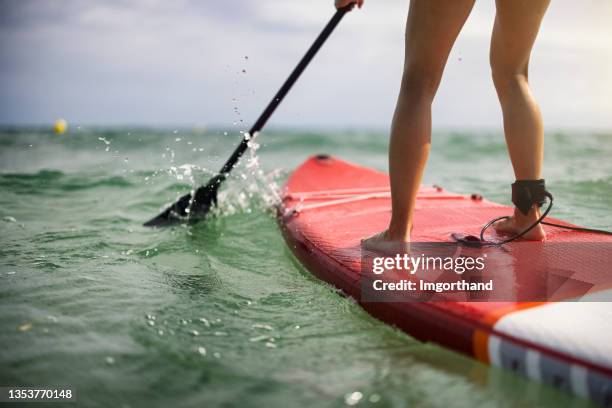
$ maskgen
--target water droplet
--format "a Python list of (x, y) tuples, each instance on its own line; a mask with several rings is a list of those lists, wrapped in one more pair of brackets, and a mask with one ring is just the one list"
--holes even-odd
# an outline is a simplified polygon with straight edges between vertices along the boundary
[(31, 330), (33, 326), (31, 322), (27, 322), (18, 327), (18, 330), (22, 332), (25, 332)]
[(206, 327), (210, 327), (210, 323), (206, 318), (202, 317), (203, 318), (199, 318), (199, 321), (205, 325)]
[(272, 348), (277, 348), (277, 345), (271, 342), (267, 342), (265, 345), (267, 346), (265, 347)]
[(358, 391), (356, 391), (345, 395), (345, 403), (350, 406), (353, 406), (357, 404), (363, 398), (363, 394)]
[(199, 336), (200, 333), (196, 330), (192, 330), (190, 333), (191, 335), (195, 337), (195, 336)]
[(201, 346), (199, 347), (198, 347), (197, 351), (200, 355), (205, 356), (206, 356), (207, 353), (205, 348)]
[(221, 354), (218, 352), (217, 352), (213, 353), (213, 355), (214, 357), (219, 359), (220, 357), (221, 359)]
[(380, 401), (381, 400), (381, 396), (378, 394), (374, 393), (369, 397), (369, 401), (372, 403), (376, 403)]
[(109, 365), (113, 365), (115, 363), (115, 359), (113, 357), (109, 356), (108, 356), (105, 358), (105, 362)]

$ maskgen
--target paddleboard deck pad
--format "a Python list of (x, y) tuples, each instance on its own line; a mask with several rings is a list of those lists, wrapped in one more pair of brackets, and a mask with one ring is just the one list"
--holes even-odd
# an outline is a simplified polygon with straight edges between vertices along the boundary
[[(489, 268), (504, 289), (499, 297), (445, 297), (436, 293), (427, 298), (394, 297), (391, 293), (373, 299), (364, 292), (364, 276), (372, 270), (363, 267), (373, 255), (362, 249), (361, 240), (385, 229), (389, 221), (391, 208), (388, 177), (385, 173), (355, 165), (324, 154), (310, 158), (295, 170), (287, 180), (278, 210), (278, 221), (288, 246), (304, 266), (315, 275), (354, 299), (372, 315), (421, 340), (434, 342), (487, 363), (502, 367), (536, 380), (590, 399), (605, 406), (612, 406), (612, 302), (612, 269), (610, 265), (611, 236), (544, 226), (547, 236), (546, 243), (510, 242), (501, 248), (473, 249), (497, 254)], [(411, 240), (447, 250), (461, 246), (451, 238), (452, 232), (477, 235), (484, 224), (494, 217), (511, 214), (513, 208), (491, 202), (476, 194), (464, 195), (450, 193), (439, 187), (421, 187), (417, 199)], [(541, 293), (533, 287), (545, 287), (546, 299), (540, 299)], [(492, 240), (505, 238), (491, 233)]]

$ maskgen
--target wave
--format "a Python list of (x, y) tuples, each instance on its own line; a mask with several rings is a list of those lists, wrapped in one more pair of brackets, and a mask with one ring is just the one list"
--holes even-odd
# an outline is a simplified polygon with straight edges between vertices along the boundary
[(7, 189), (11, 191), (21, 192), (25, 189), (36, 189), (42, 191), (56, 190), (61, 191), (73, 191), (93, 189), (103, 187), (114, 187), (125, 188), (134, 186), (134, 182), (124, 176), (114, 175), (115, 176), (84, 174), (80, 175), (66, 174), (57, 170), (42, 170), (35, 173), (10, 173), (0, 174), (0, 187)]

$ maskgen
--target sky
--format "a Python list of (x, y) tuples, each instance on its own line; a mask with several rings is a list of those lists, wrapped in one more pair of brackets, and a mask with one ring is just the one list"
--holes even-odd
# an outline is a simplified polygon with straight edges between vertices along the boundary
[[(52, 0), (0, 0), (0, 124), (47, 124), (62, 116), (74, 125), (231, 126), (248, 129), (334, 12), (331, 0), (288, 1), (284, 0)], [(270, 125), (298, 127), (388, 128), (398, 91), (403, 61), (404, 29), (409, 0), (366, 0), (364, 7), (346, 16), (270, 121)], [(612, 2), (600, 0), (553, 0), (532, 54), (529, 78), (549, 128), (577, 128), (612, 129)], [(452, 50), (433, 108), (434, 127), (501, 127), (501, 113), (490, 77), (488, 50), (495, 9), (493, 0), (479, 0)]]

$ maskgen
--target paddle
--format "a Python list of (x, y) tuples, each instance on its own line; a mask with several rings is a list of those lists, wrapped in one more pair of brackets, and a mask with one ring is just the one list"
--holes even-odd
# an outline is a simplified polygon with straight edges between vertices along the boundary
[(331, 19), (299, 62), (285, 82), (249, 131), (244, 136), (241, 142), (217, 174), (209, 180), (207, 184), (199, 187), (194, 194), (188, 194), (184, 195), (158, 215), (142, 225), (150, 227), (160, 227), (173, 225), (185, 221), (194, 223), (203, 219), (213, 206), (217, 206), (217, 193), (220, 185), (227, 177), (248, 147), (249, 140), (256, 136), (258, 132), (262, 130), (266, 123), (294, 84), (329, 36), (345, 14), (352, 9), (354, 3), (337, 10)]

